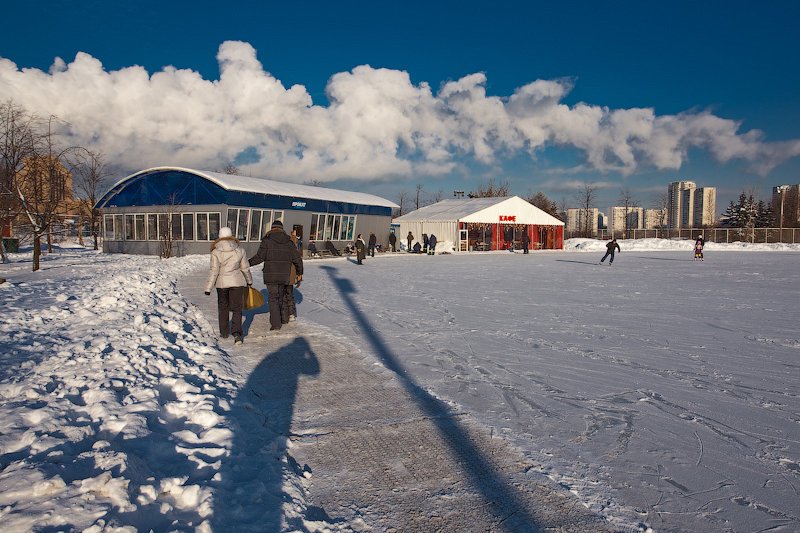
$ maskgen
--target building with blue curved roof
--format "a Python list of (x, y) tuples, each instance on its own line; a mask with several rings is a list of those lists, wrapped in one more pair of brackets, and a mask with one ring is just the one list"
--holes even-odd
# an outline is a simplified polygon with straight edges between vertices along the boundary
[(166, 241), (173, 246), (175, 255), (207, 253), (222, 226), (229, 226), (248, 253), (254, 253), (261, 239), (274, 220), (280, 220), (287, 232), (295, 231), (300, 240), (301, 248), (306, 249), (309, 242), (316, 241), (317, 248), (324, 249), (326, 243), (340, 250), (360, 233), (366, 237), (372, 232), (384, 246), (388, 241), (392, 209), (399, 207), (392, 202), (375, 195), (176, 167), (156, 167), (137, 172), (115, 183), (96, 205), (103, 213), (103, 250), (109, 252), (159, 255)]

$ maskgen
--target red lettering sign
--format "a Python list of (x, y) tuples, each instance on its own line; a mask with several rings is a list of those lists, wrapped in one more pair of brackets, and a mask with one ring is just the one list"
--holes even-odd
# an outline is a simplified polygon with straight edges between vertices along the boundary
[(500, 222), (515, 222), (516, 220), (516, 216), (502, 215), (501, 214), (499, 218)]

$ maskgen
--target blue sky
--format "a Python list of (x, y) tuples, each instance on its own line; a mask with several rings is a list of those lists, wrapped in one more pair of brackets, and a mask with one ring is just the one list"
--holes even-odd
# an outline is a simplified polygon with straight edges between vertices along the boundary
[[(771, 144), (800, 140), (800, 70), (797, 59), (800, 2), (358, 2), (58, 2), (14, 2), (4, 10), (6, 19), (23, 22), (5, 25), (0, 38), (0, 56), (15, 63), (17, 69), (34, 68), (47, 73), (57, 56), (69, 65), (80, 51), (100, 61), (105, 73), (140, 65), (151, 75), (169, 65), (196, 72), (204, 80), (219, 80), (220, 70), (217, 54), (225, 41), (249, 43), (265, 70), (287, 88), (300, 84), (315, 105), (331, 111), (325, 88), (333, 76), (363, 65), (407, 73), (413, 89), (426, 83), (435, 96), (446, 83), (483, 72), (485, 96), (507, 102), (518, 89), (537, 80), (558, 81), (566, 90), (557, 103), (573, 109), (581, 103), (608, 110), (651, 109), (654, 117), (710, 116), (740, 123), (733, 139), (711, 150), (709, 143), (732, 132), (715, 124), (675, 142), (688, 143), (678, 164), (653, 164), (657, 156), (643, 156), (620, 171), (617, 155), (609, 157), (610, 164), (587, 164), (587, 140), (575, 142), (575, 129), (561, 131), (559, 124), (548, 126), (548, 140), (530, 150), (530, 136), (521, 141), (495, 141), (504, 132), (489, 134), (491, 156), (477, 157), (475, 147), (458, 148), (471, 134), (473, 117), (458, 121), (464, 135), (436, 143), (451, 153), (445, 166), (441, 157), (416, 146), (408, 156), (389, 154), (377, 180), (367, 179), (342, 162), (358, 159), (321, 148), (314, 155), (335, 162), (330, 173), (311, 165), (308, 153), (301, 166), (336, 187), (362, 189), (391, 198), (421, 182), (428, 193), (470, 190), (487, 178), (510, 181), (514, 193), (542, 190), (557, 201), (574, 198), (574, 184), (584, 181), (600, 183), (599, 208), (614, 204), (622, 187), (630, 187), (644, 206), (652, 204), (659, 188), (678, 178), (719, 187), (719, 210), (742, 189), (751, 188), (766, 197), (774, 184), (800, 182), (800, 161), (793, 146)], [(237, 153), (259, 153), (264, 165), (273, 156), (268, 142), (242, 140)], [(121, 172), (159, 163), (128, 154), (120, 165)], [(57, 114), (77, 126), (82, 109), (54, 104)], [(8, 78), (0, 77), (0, 97), (23, 94)], [(308, 139), (318, 135), (305, 130), (298, 134), (295, 151), (311, 150)], [(111, 157), (123, 151), (121, 139), (110, 140), (100, 147)], [(357, 79), (382, 87), (390, 81), (373, 72)], [(427, 125), (411, 128), (408, 139), (424, 137), (431, 132)], [(45, 97), (22, 102), (42, 114)], [(756, 129), (764, 133), (755, 146), (747, 132)], [(22, 76), (15, 84), (31, 83), (28, 94), (41, 85)], [(341, 88), (360, 95), (355, 79)], [(286, 168), (283, 178), (298, 181), (297, 171)], [(253, 168), (254, 175), (263, 175), (265, 167)], [(195, 161), (184, 154), (179, 162)], [(286, 106), (303, 106), (296, 99)], [(758, 167), (769, 156), (770, 164)]]

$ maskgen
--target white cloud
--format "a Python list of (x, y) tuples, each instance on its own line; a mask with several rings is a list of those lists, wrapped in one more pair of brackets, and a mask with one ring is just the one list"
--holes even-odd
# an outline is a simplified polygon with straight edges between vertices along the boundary
[(288, 88), (266, 71), (249, 43), (229, 41), (219, 47), (220, 80), (205, 80), (197, 72), (169, 67), (151, 75), (138, 65), (108, 72), (97, 59), (80, 52), (70, 64), (57, 57), (48, 72), (22, 68), (0, 57), (0, 100), (11, 99), (42, 116), (55, 115), (68, 123), (68, 142), (101, 149), (110, 160), (132, 169), (167, 163), (202, 168), (218, 168), (244, 151), (258, 155), (260, 161), (241, 166), (251, 174), (298, 181), (345, 178), (374, 179), (450, 172), (464, 156), (489, 165), (523, 150), (533, 154), (546, 146), (575, 147), (584, 153), (589, 169), (631, 174), (644, 167), (679, 170), (692, 146), (705, 149), (722, 163), (739, 159), (763, 175), (787, 159), (800, 155), (800, 140), (772, 143), (764, 141), (760, 130), (739, 133), (740, 123), (702, 111), (657, 117), (651, 108), (614, 109), (582, 103), (571, 106), (562, 103), (574, 83), (570, 80), (538, 80), (521, 87), (507, 98), (486, 95), (486, 76), (479, 72), (445, 84), (435, 93), (426, 82), (415, 86), (406, 72), (362, 66), (332, 76), (327, 87), (329, 106), (314, 105), (305, 87), (297, 85)]

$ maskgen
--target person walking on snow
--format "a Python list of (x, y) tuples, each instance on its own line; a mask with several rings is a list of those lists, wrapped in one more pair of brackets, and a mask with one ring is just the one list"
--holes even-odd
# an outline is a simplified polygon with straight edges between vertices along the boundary
[(412, 251), (412, 243), (414, 239), (414, 237), (411, 231), (410, 230), (407, 236), (407, 240), (408, 244), (407, 251), (410, 252)]
[(615, 252), (615, 250), (621, 252), (621, 250), (617, 242), (616, 238), (614, 238), (606, 244), (607, 249), (606, 253), (600, 261), (602, 264), (609, 255), (610, 255), (609, 265), (613, 264)]
[(222, 227), (219, 232), (219, 238), (211, 245), (210, 271), (207, 280), (204, 293), (209, 296), (212, 288), (216, 287), (218, 299), (218, 308), (219, 330), (221, 338), (226, 339), (232, 332), (235, 344), (241, 344), (243, 339), (242, 316), (245, 292), (246, 288), (252, 285), (253, 281), (248, 262), (244, 251), (229, 227)]
[(357, 264), (362, 266), (364, 260), (366, 256), (366, 244), (361, 234), (359, 233), (355, 242), (354, 245), (356, 249), (357, 257)]
[(703, 253), (704, 245), (704, 240), (701, 234), (696, 240), (694, 247), (694, 261), (703, 261), (704, 259)]
[(397, 239), (396, 234), (392, 232), (389, 236), (389, 245), (392, 252), (396, 252), (396, 243)]
[(376, 256), (375, 255), (375, 251), (377, 240), (377, 239), (374, 233), (371, 233), (369, 237), (368, 243), (368, 247), (369, 255), (372, 257)]
[(529, 244), (530, 242), (527, 229), (525, 229), (522, 234), (521, 239), (521, 245), (523, 249), (523, 254), (528, 254), (529, 252)]
[(290, 283), (291, 265), (295, 265), (297, 281), (301, 281), (303, 273), (303, 263), (300, 253), (297, 248), (283, 229), (283, 224), (279, 219), (272, 223), (270, 231), (262, 239), (258, 251), (249, 261), (250, 266), (254, 266), (264, 262), (263, 272), (264, 282), (267, 288), (270, 319), (270, 331), (280, 330), (283, 324), (289, 323), (289, 314), (285, 294), (286, 290), (285, 286)]

